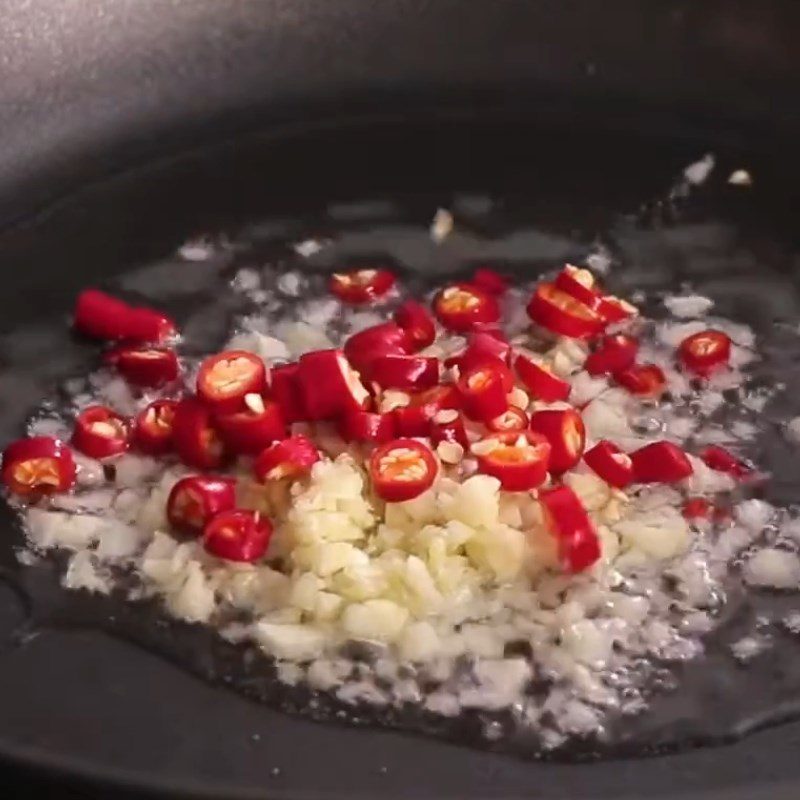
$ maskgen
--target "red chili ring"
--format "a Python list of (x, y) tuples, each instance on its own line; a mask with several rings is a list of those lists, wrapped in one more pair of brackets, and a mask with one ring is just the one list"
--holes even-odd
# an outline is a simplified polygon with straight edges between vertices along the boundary
[(406, 300), (395, 311), (393, 317), (396, 324), (404, 331), (416, 350), (422, 349), (433, 344), (436, 334), (434, 319), (428, 310), (421, 304), (413, 300)]
[(159, 455), (169, 452), (173, 445), (173, 430), (175, 413), (179, 402), (173, 400), (159, 400), (151, 403), (138, 414), (134, 422), (133, 441), (139, 451), (152, 455)]
[(176, 452), (184, 464), (201, 469), (217, 469), (224, 463), (227, 454), (222, 440), (213, 423), (212, 411), (195, 397), (190, 397), (178, 402), (173, 423), (173, 440)]
[(284, 419), (288, 424), (298, 421), (304, 421), (308, 419), (308, 414), (304, 406), (303, 397), (299, 380), (299, 363), (289, 363), (275, 367), (271, 371), (270, 393), (279, 405)]
[(661, 368), (653, 364), (634, 365), (627, 369), (616, 373), (614, 377), (615, 381), (636, 396), (652, 398), (660, 397), (666, 387), (666, 376)]
[(376, 357), (371, 363), (370, 374), (370, 379), (384, 389), (392, 388), (407, 391), (422, 391), (436, 385), (439, 380), (440, 366), (438, 358), (407, 355), (388, 354)]
[(465, 332), (473, 328), (477, 325), (497, 322), (500, 317), (500, 308), (495, 298), (478, 287), (464, 283), (447, 286), (441, 290), (434, 299), (433, 303), (434, 313), (444, 327), (452, 331)]
[(622, 489), (632, 483), (634, 477), (632, 459), (612, 442), (603, 440), (584, 453), (584, 462), (603, 480), (611, 486)]
[(369, 370), (372, 360), (378, 356), (392, 354), (409, 354), (418, 348), (412, 338), (413, 334), (406, 331), (394, 322), (389, 322), (367, 328), (349, 337), (344, 346), (344, 353), (350, 363), (367, 381), (370, 377)]
[(514, 367), (521, 381), (533, 397), (548, 403), (567, 400), (571, 391), (571, 386), (569, 382), (561, 379), (542, 363), (538, 363), (532, 358), (521, 354), (514, 360)]
[(500, 433), (501, 432), (521, 431), (527, 429), (529, 425), (529, 418), (525, 411), (515, 406), (511, 406), (502, 414), (488, 421), (486, 425), (489, 431)]
[(391, 413), (380, 413), (361, 410), (352, 410), (347, 412), (338, 420), (337, 427), (340, 436), (347, 442), (385, 443), (395, 437), (395, 416)]
[(199, 534), (209, 520), (217, 514), (234, 508), (236, 504), (235, 480), (229, 478), (199, 475), (182, 478), (173, 487), (167, 499), (167, 517), (172, 527), (183, 532)]
[(80, 452), (90, 457), (100, 459), (119, 455), (128, 449), (130, 442), (131, 434), (129, 421), (124, 417), (106, 406), (94, 405), (86, 408), (77, 416), (71, 444)]
[(556, 278), (554, 284), (560, 290), (570, 295), (594, 310), (600, 298), (600, 294), (594, 277), (590, 271), (567, 264)]
[(257, 511), (234, 509), (221, 512), (212, 518), (206, 525), (203, 532), (203, 544), (206, 551), (213, 555), (226, 560), (245, 563), (252, 563), (265, 555), (273, 532), (272, 522), (262, 513)]
[(375, 450), (370, 459), (369, 471), (375, 493), (387, 502), (400, 502), (413, 499), (431, 487), (438, 472), (438, 463), (435, 456), (429, 447), (416, 440), (400, 438), (387, 443)]
[(539, 497), (548, 527), (557, 540), (560, 559), (565, 570), (571, 573), (578, 573), (588, 568), (600, 558), (601, 550), (596, 530), (580, 500), (571, 488), (563, 485), (539, 491)]
[(587, 358), (584, 364), (584, 368), (590, 375), (614, 374), (629, 369), (634, 364), (640, 344), (636, 338), (623, 334), (615, 334), (603, 337), (598, 346)]
[(128, 346), (119, 346), (107, 352), (104, 357), (105, 362), (115, 367), (128, 382), (141, 387), (157, 387), (177, 379), (179, 372), (179, 365), (177, 356), (173, 349), (165, 348), (147, 348)]
[(550, 283), (543, 283), (538, 286), (527, 307), (527, 313), (532, 320), (553, 333), (573, 338), (585, 338), (596, 334), (603, 328), (603, 319), (591, 308)]
[(351, 304), (363, 304), (377, 300), (389, 292), (395, 283), (396, 277), (391, 271), (384, 269), (356, 269), (346, 272), (332, 274), (329, 284), (330, 289), (341, 301)]
[(645, 446), (630, 454), (633, 466), (634, 480), (639, 483), (670, 483), (677, 482), (686, 478), (693, 474), (693, 468), (684, 451), (676, 445), (667, 441), (660, 441)]
[(584, 451), (586, 435), (583, 421), (579, 413), (575, 409), (544, 410), (536, 412), (531, 415), (530, 428), (546, 437), (551, 444), (550, 469), (554, 474), (560, 474), (574, 467), (579, 461)]
[(481, 441), (482, 448), (487, 443), (497, 442), (496, 446), (488, 452), (481, 450), (477, 457), (480, 472), (493, 476), (499, 480), (503, 489), (507, 491), (527, 491), (539, 486), (546, 480), (550, 461), (551, 447), (546, 437), (538, 433), (529, 431), (513, 431), (491, 435)]
[(462, 399), (456, 388), (451, 385), (441, 385), (411, 396), (408, 406), (396, 408), (392, 412), (394, 417), (396, 433), (402, 437), (424, 437), (429, 435), (431, 421), (439, 411), (446, 409), (460, 409), (462, 405)]
[(507, 398), (507, 393), (502, 374), (497, 363), (487, 363), (470, 368), (459, 377), (457, 385), (461, 397), (464, 410), (469, 418), (480, 421), (487, 421), (497, 417), (506, 411), (509, 406)]
[(244, 397), (246, 409), (230, 414), (220, 414), (215, 416), (214, 422), (225, 445), (230, 452), (238, 454), (256, 455), (270, 444), (286, 436), (286, 424), (279, 405), (276, 401), (267, 399), (257, 394), (249, 394)]
[(12, 493), (23, 496), (66, 492), (74, 485), (76, 478), (76, 468), (71, 450), (68, 446), (56, 438), (44, 436), (37, 436), (18, 440), (8, 445), (3, 453), (2, 464), (2, 481)]
[(298, 379), (303, 401), (303, 405), (311, 420), (334, 419), (349, 410), (361, 410), (367, 406), (370, 396), (360, 379), (359, 373), (352, 368), (341, 350), (331, 349), (305, 353), (300, 357)]
[(266, 448), (256, 459), (253, 466), (254, 473), (258, 480), (262, 482), (287, 478), (295, 479), (307, 475), (315, 463), (321, 459), (320, 453), (316, 446), (308, 437), (301, 435), (295, 435), (275, 443)]
[(678, 356), (683, 366), (701, 376), (707, 376), (715, 370), (725, 366), (729, 363), (732, 346), (731, 338), (719, 330), (708, 329), (689, 336), (682, 341), (678, 348)]
[(201, 365), (197, 378), (197, 395), (218, 413), (236, 412), (244, 407), (244, 397), (249, 394), (260, 394), (264, 391), (267, 381), (267, 372), (263, 359), (251, 352), (237, 350), (221, 352), (205, 359)]

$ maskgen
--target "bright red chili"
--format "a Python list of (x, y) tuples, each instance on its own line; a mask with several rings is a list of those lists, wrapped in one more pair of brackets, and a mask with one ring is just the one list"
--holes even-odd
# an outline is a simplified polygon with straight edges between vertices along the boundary
[(630, 454), (633, 465), (634, 481), (640, 483), (668, 483), (677, 482), (686, 478), (693, 474), (693, 469), (687, 456), (681, 448), (669, 441), (659, 441), (642, 447)]
[(582, 456), (585, 445), (585, 428), (581, 415), (574, 409), (545, 410), (536, 412), (531, 415), (530, 428), (546, 437), (551, 446), (550, 463), (550, 471), (556, 474), (563, 473), (576, 465)]
[(508, 367), (511, 350), (511, 346), (500, 331), (486, 330), (480, 330), (471, 332), (467, 346), (464, 350), (446, 360), (445, 365), (449, 367), (456, 366), (463, 372), (481, 364), (496, 363), (500, 365), (507, 391), (512, 391), (514, 384), (513, 375)]
[(225, 351), (206, 358), (201, 365), (197, 379), (197, 395), (218, 413), (236, 412), (244, 407), (244, 397), (249, 394), (260, 394), (264, 391), (267, 381), (267, 371), (263, 360), (253, 353), (245, 351)]
[(678, 348), (678, 356), (683, 366), (695, 373), (705, 377), (715, 370), (727, 365), (730, 359), (732, 343), (730, 338), (724, 333), (718, 330), (708, 329), (687, 337), (680, 344)]
[(305, 408), (299, 380), (299, 363), (287, 363), (271, 369), (270, 393), (280, 407), (284, 420), (288, 423), (309, 419)]
[(351, 304), (362, 304), (374, 301), (388, 293), (395, 284), (396, 277), (391, 271), (384, 269), (357, 269), (342, 273), (334, 273), (331, 277), (329, 285), (331, 292), (344, 302)]
[(594, 277), (590, 271), (567, 264), (556, 278), (554, 284), (559, 289), (591, 308), (595, 308), (600, 298), (600, 294)]
[(722, 447), (715, 445), (710, 445), (701, 452), (700, 457), (708, 467), (714, 470), (726, 473), (739, 480), (751, 475), (753, 471), (748, 465), (729, 451)]
[(475, 286), (488, 293), (494, 295), (501, 295), (508, 289), (509, 283), (507, 278), (495, 270), (485, 267), (478, 267), (473, 274), (470, 283)]
[(74, 485), (76, 477), (76, 468), (71, 450), (66, 444), (56, 438), (45, 436), (37, 436), (18, 440), (8, 445), (3, 453), (2, 466), (2, 481), (12, 493), (23, 496), (66, 492)]
[(713, 504), (707, 499), (700, 497), (693, 497), (686, 500), (682, 506), (682, 515), (689, 521), (700, 519), (708, 519), (712, 518), (714, 510)]
[(341, 350), (331, 349), (306, 353), (300, 357), (298, 379), (303, 399), (303, 405), (311, 420), (334, 419), (349, 410), (362, 410), (367, 406), (370, 396), (360, 379), (359, 373), (352, 368)]
[(633, 394), (642, 397), (655, 398), (661, 395), (666, 387), (666, 376), (661, 368), (653, 364), (634, 365), (615, 374), (614, 380)]
[(638, 308), (625, 300), (612, 295), (607, 295), (600, 298), (596, 306), (597, 313), (607, 325), (627, 319), (638, 314)]
[(179, 365), (177, 356), (174, 350), (167, 348), (149, 348), (129, 346), (120, 346), (108, 351), (103, 358), (107, 363), (115, 367), (128, 382), (141, 387), (157, 387), (177, 379), (179, 372)]
[(442, 414), (438, 414), (431, 420), (429, 434), (432, 443), (434, 447), (443, 442), (451, 442), (459, 444), (466, 451), (470, 450), (470, 445), (463, 419), (457, 411), (453, 410), (448, 410), (446, 421), (438, 418)]
[(370, 459), (369, 470), (373, 487), (377, 495), (387, 502), (400, 502), (412, 499), (425, 491), (432, 486), (438, 471), (438, 463), (436, 457), (428, 446), (416, 440), (400, 438), (387, 443), (375, 450)]
[(477, 458), (480, 472), (493, 476), (499, 480), (503, 489), (507, 491), (526, 491), (541, 485), (546, 479), (550, 461), (551, 447), (549, 441), (541, 434), (530, 431), (510, 431), (503, 433), (496, 433), (484, 438), (476, 448), (479, 452)]
[(413, 334), (405, 330), (394, 322), (389, 322), (367, 328), (349, 337), (344, 346), (344, 353), (351, 365), (363, 375), (364, 379), (369, 380), (369, 368), (373, 360), (378, 356), (392, 354), (407, 354), (419, 349), (412, 338)]
[(469, 331), (477, 325), (497, 322), (500, 317), (500, 309), (495, 297), (476, 286), (463, 283), (448, 286), (441, 290), (434, 299), (433, 304), (434, 313), (444, 327), (451, 331), (462, 332)]
[(573, 338), (582, 338), (591, 336), (599, 332), (604, 324), (601, 317), (591, 308), (550, 283), (543, 283), (538, 286), (527, 307), (528, 316), (539, 325), (554, 333)]
[(199, 534), (209, 520), (217, 514), (235, 508), (236, 502), (235, 480), (223, 477), (198, 475), (182, 478), (173, 487), (167, 499), (167, 517), (172, 527), (183, 532)]
[(86, 336), (106, 340), (126, 340), (134, 342), (161, 342), (175, 334), (176, 326), (170, 318), (155, 310), (143, 307), (134, 307), (121, 300), (96, 289), (86, 289), (79, 294), (76, 303), (74, 315), (74, 327)]
[(502, 414), (488, 421), (486, 425), (489, 431), (496, 432), (521, 431), (528, 428), (529, 422), (529, 418), (525, 411), (515, 406), (511, 406)]
[(372, 361), (369, 378), (384, 389), (392, 388), (407, 391), (421, 391), (436, 385), (439, 380), (440, 366), (438, 358), (410, 355), (380, 355)]
[(247, 394), (244, 399), (246, 406), (244, 410), (229, 414), (220, 414), (215, 416), (214, 423), (224, 443), (230, 452), (238, 454), (256, 455), (273, 442), (286, 437), (286, 424), (279, 405), (276, 401), (264, 398), (258, 394)]
[(133, 441), (139, 451), (152, 455), (159, 455), (169, 452), (173, 445), (173, 429), (175, 413), (178, 403), (174, 400), (159, 400), (151, 403), (138, 414), (134, 422)]
[(563, 401), (567, 399), (571, 390), (570, 384), (557, 376), (543, 363), (527, 355), (519, 354), (514, 361), (514, 367), (520, 379), (532, 396), (545, 402), (552, 402)]
[(600, 558), (601, 552), (599, 538), (586, 510), (572, 489), (563, 485), (539, 491), (539, 496), (547, 526), (557, 540), (560, 559), (564, 569), (571, 573), (578, 573), (593, 565)]
[(634, 480), (632, 459), (613, 443), (606, 440), (602, 440), (584, 454), (584, 461), (599, 477), (612, 486), (622, 489), (629, 485)]
[(72, 444), (79, 452), (94, 458), (101, 459), (121, 454), (128, 449), (131, 436), (130, 425), (127, 419), (106, 406), (95, 405), (85, 408), (76, 418), (72, 440)]
[(408, 338), (413, 344), (413, 349), (418, 350), (430, 346), (434, 342), (436, 334), (434, 318), (426, 307), (414, 300), (409, 299), (403, 302), (395, 311), (393, 317), (396, 324), (406, 333)]
[(203, 544), (206, 551), (215, 556), (230, 561), (249, 563), (256, 561), (266, 553), (273, 530), (270, 520), (262, 512), (237, 509), (222, 512), (213, 517), (206, 525), (203, 532)]
[(176, 409), (173, 424), (173, 440), (176, 452), (184, 464), (201, 469), (216, 469), (224, 463), (226, 456), (224, 444), (214, 424), (212, 411), (196, 397), (189, 397), (180, 401)]
[(337, 421), (337, 428), (340, 435), (345, 441), (352, 442), (384, 443), (395, 437), (395, 416), (391, 413), (380, 413), (361, 410), (349, 410)]
[(460, 376), (457, 385), (462, 399), (463, 409), (469, 418), (480, 421), (487, 421), (497, 417), (508, 409), (507, 392), (499, 366), (495, 363), (486, 363), (468, 369)]
[(315, 444), (308, 437), (301, 435), (294, 435), (270, 445), (257, 457), (253, 466), (254, 473), (260, 482), (285, 478), (297, 479), (308, 474), (315, 463), (321, 459), (321, 455)]
[(423, 392), (412, 395), (408, 406), (396, 408), (392, 412), (394, 416), (396, 432), (399, 436), (406, 437), (427, 436), (429, 432), (430, 422), (439, 411), (445, 409), (460, 409), (462, 405), (462, 399), (457, 389), (451, 385), (440, 385)]
[(623, 334), (613, 334), (602, 338), (598, 346), (587, 358), (584, 364), (584, 369), (592, 375), (612, 374), (626, 370), (633, 365), (639, 348), (639, 343), (636, 338)]

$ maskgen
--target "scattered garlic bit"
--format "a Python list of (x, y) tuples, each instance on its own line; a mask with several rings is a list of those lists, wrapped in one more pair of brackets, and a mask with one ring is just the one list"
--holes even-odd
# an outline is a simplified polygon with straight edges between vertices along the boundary
[(748, 187), (752, 185), (753, 181), (751, 174), (748, 170), (739, 168), (741, 169), (734, 170), (730, 175), (727, 182), (732, 185)]
[(178, 250), (178, 255), (183, 259), (187, 261), (203, 261), (212, 257), (215, 249), (213, 241), (210, 238), (204, 237), (190, 240), (183, 244)]
[(766, 548), (758, 551), (750, 557), (743, 567), (743, 574), (746, 582), (753, 586), (786, 590), (799, 588), (800, 584), (800, 560), (795, 553), (773, 548)]
[(445, 209), (439, 208), (434, 215), (430, 230), (431, 237), (435, 242), (439, 243), (449, 236), (454, 227), (454, 219), (451, 213)]
[(297, 254), (305, 258), (307, 258), (321, 251), (326, 243), (322, 241), (314, 239), (308, 239), (294, 244), (293, 248)]
[(675, 317), (690, 318), (703, 316), (713, 307), (714, 303), (710, 298), (698, 295), (685, 295), (681, 296), (674, 295), (664, 298), (664, 304)]
[(464, 454), (464, 449), (459, 443), (453, 442), (442, 441), (437, 446), (436, 452), (440, 458), (444, 463), (452, 465), (460, 462)]
[(792, 419), (786, 426), (786, 433), (788, 438), (792, 441), (800, 444), (800, 416), (799, 416)]

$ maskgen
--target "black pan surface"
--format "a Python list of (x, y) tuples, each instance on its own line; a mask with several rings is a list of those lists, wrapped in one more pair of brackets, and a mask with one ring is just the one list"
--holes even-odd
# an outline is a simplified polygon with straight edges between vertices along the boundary
[[(546, 227), (584, 232), (603, 230), (614, 210), (632, 210), (659, 197), (684, 165), (712, 148), (729, 164), (746, 163), (758, 177), (756, 198), (740, 209), (735, 203), (723, 210), (766, 242), (765, 258), (790, 261), (798, 246), (795, 210), (797, 159), (783, 146), (789, 127), (765, 125), (757, 92), (748, 91), (751, 105), (738, 126), (702, 115), (625, 112), (598, 114), (598, 106), (541, 100), (534, 110), (526, 103), (455, 103), (447, 107), (418, 103), (414, 114), (384, 108), (347, 124), (290, 120), (263, 126), (263, 135), (207, 129), (187, 140), (185, 124), (165, 148), (144, 137), (121, 149), (111, 136), (93, 159), (73, 141), (52, 160), (42, 156), (59, 150), (44, 132), (17, 146), (17, 161), (5, 153), (4, 216), (9, 222), (0, 238), (5, 290), (0, 301), (4, 332), (43, 321), (59, 327), (77, 288), (168, 254), (186, 235), (269, 215), (315, 217), (329, 202), (379, 197), (402, 197), (424, 209), (446, 203), (454, 189), (528, 198)], [(7, 764), (25, 765), (46, 774), (83, 776), (104, 797), (114, 786), (201, 798), (634, 798), (795, 798), (800, 790), (800, 725), (772, 728), (735, 744), (648, 759), (581, 764), (533, 764), (403, 734), (318, 724), (283, 715), (188, 675), (162, 658), (81, 622), (69, 599), (55, 589), (43, 589), (36, 602), (68, 611), (20, 642), (17, 634), (30, 612), (13, 576), (0, 584), (0, 756)], [(89, 362), (88, 350), (61, 347), (32, 355), (38, 377), (27, 385), (4, 386), (0, 403), (0, 433), (4, 441), (16, 431), (27, 409), (58, 376)], [(405, 11), (434, 15), (428, 35), (445, 33), (455, 4), (409, 4)], [(269, 2), (289, 46), (296, 46), (302, 11)], [(489, 45), (470, 69), (458, 57), (438, 78), (444, 83), (458, 72), (464, 86), (494, 51)], [(380, 45), (372, 44), (353, 68), (354, 76)], [(246, 41), (252, 33), (236, 13), (237, 34)], [(188, 151), (187, 145), (226, 138), (223, 144)], [(511, 23), (497, 19), (492, 33), (502, 37)], [(359, 11), (345, 2), (342, 12), (352, 23)], [(467, 27), (476, 35), (487, 19), (472, 19)], [(549, 30), (567, 35), (566, 16)], [(2, 564), (15, 571), (8, 547)], [(183, 150), (181, 158), (154, 157)], [(573, 13), (585, 12), (589, 5), (577, 3)], [(409, 68), (406, 51), (395, 58)], [(417, 81), (431, 78), (421, 66)], [(7, 516), (2, 527), (13, 537)], [(117, 119), (126, 122), (121, 102)]]

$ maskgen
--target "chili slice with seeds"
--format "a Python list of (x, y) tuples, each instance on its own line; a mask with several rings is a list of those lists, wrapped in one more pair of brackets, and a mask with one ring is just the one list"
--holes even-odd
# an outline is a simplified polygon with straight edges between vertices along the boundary
[(576, 573), (583, 571), (600, 559), (601, 552), (599, 538), (586, 510), (572, 489), (563, 485), (539, 491), (539, 498), (545, 517), (547, 526), (557, 541), (561, 563), (567, 572)]
[(540, 326), (554, 333), (572, 338), (583, 338), (591, 336), (599, 332), (604, 324), (601, 317), (590, 307), (550, 283), (543, 283), (538, 286), (527, 307), (528, 316)]
[(493, 476), (499, 480), (503, 489), (507, 491), (527, 491), (541, 485), (546, 480), (550, 460), (551, 446), (545, 436), (531, 431), (511, 431), (503, 433), (497, 433), (485, 438), (473, 448), (477, 458), (480, 472)]
[(305, 353), (300, 357), (298, 379), (303, 401), (303, 405), (311, 420), (334, 419), (349, 410), (363, 410), (367, 405), (371, 395), (361, 382), (360, 375), (352, 368), (341, 350), (330, 349)]
[(235, 481), (225, 477), (196, 475), (180, 479), (171, 489), (167, 502), (167, 517), (172, 527), (183, 532), (199, 534), (210, 519), (217, 514), (235, 508), (236, 502)]
[(391, 271), (384, 269), (368, 269), (367, 268), (332, 274), (329, 284), (330, 290), (343, 302), (350, 304), (362, 304), (374, 301), (386, 295), (395, 284), (396, 277)]
[(387, 443), (375, 450), (370, 459), (369, 469), (372, 485), (377, 495), (387, 502), (400, 502), (413, 499), (431, 487), (438, 472), (438, 463), (434, 454), (428, 446), (416, 440), (401, 438)]
[(249, 394), (259, 394), (264, 391), (267, 381), (267, 371), (263, 360), (252, 352), (234, 350), (212, 355), (202, 362), (197, 378), (197, 395), (216, 411), (220, 413), (234, 412), (243, 408), (245, 396)]
[(625, 488), (633, 481), (633, 460), (612, 442), (606, 440), (602, 440), (584, 454), (584, 462), (603, 480), (610, 485), (620, 489)]
[(321, 459), (321, 455), (315, 444), (307, 437), (303, 435), (294, 435), (273, 444), (266, 448), (256, 459), (253, 466), (254, 473), (258, 480), (262, 482), (287, 478), (296, 479), (307, 475), (315, 463)]
[(600, 298), (595, 279), (591, 272), (586, 269), (581, 269), (568, 263), (555, 279), (554, 283), (557, 288), (573, 297), (577, 300), (591, 308), (595, 308)]
[(642, 365), (634, 365), (615, 374), (614, 380), (633, 394), (640, 397), (655, 398), (659, 397), (666, 388), (666, 376), (661, 368), (653, 364), (646, 364)]
[(76, 467), (71, 450), (65, 443), (53, 437), (39, 436), (16, 440), (8, 445), (2, 455), (2, 481), (12, 493), (22, 496), (43, 495), (66, 492), (74, 485), (76, 478)]
[(701, 376), (705, 377), (715, 370), (725, 366), (729, 363), (732, 345), (731, 339), (724, 333), (718, 330), (708, 329), (689, 336), (682, 341), (678, 348), (679, 360), (684, 367)]
[(176, 409), (173, 424), (173, 440), (176, 452), (184, 464), (200, 469), (217, 469), (224, 463), (226, 456), (224, 444), (215, 427), (211, 410), (198, 399), (193, 396), (180, 401)]
[(614, 374), (628, 369), (633, 365), (639, 348), (639, 343), (636, 338), (623, 334), (615, 334), (603, 337), (598, 346), (587, 358), (584, 364), (584, 368), (590, 375)]
[(487, 421), (497, 417), (506, 411), (508, 407), (507, 393), (504, 383), (502, 374), (498, 364), (487, 363), (473, 367), (462, 374), (457, 383), (466, 415), (472, 419), (480, 421)]
[(536, 398), (548, 403), (567, 400), (571, 390), (570, 383), (556, 376), (544, 363), (526, 355), (519, 354), (514, 361), (514, 367), (521, 381), (529, 392)]
[(101, 459), (119, 455), (128, 449), (130, 441), (130, 426), (127, 419), (106, 406), (96, 405), (88, 407), (80, 412), (75, 422), (75, 427), (72, 438), (72, 444), (79, 452), (94, 458)]
[(546, 437), (551, 446), (550, 463), (550, 471), (556, 474), (560, 474), (574, 467), (579, 461), (584, 451), (586, 434), (584, 424), (580, 414), (574, 409), (545, 410), (536, 412), (531, 415), (530, 428)]
[(168, 452), (172, 449), (173, 441), (173, 428), (175, 413), (178, 403), (174, 400), (160, 400), (152, 402), (138, 414), (134, 422), (133, 441), (139, 451), (152, 455), (160, 455)]
[(248, 510), (234, 509), (221, 512), (212, 518), (206, 525), (203, 532), (203, 546), (208, 553), (226, 560), (245, 563), (251, 563), (259, 559), (266, 553), (273, 530), (272, 523), (262, 512)]
[(263, 398), (261, 395), (253, 393), (244, 397), (246, 409), (230, 414), (220, 414), (215, 416), (214, 423), (225, 445), (232, 453), (251, 455), (256, 455), (273, 442), (286, 437), (286, 424), (279, 405), (276, 401)]
[(406, 334), (408, 338), (413, 344), (413, 349), (418, 350), (430, 346), (435, 340), (436, 332), (434, 318), (424, 306), (416, 301), (410, 299), (403, 302), (395, 311), (393, 317), (394, 321)]
[(492, 295), (477, 287), (466, 283), (461, 283), (448, 286), (441, 290), (434, 299), (433, 304), (434, 313), (445, 328), (457, 332), (465, 332), (471, 330), (477, 325), (497, 322), (500, 317), (500, 309), (496, 299)]
[(105, 354), (104, 359), (107, 363), (115, 367), (128, 382), (137, 386), (153, 388), (176, 380), (179, 373), (179, 365), (177, 356), (173, 349), (165, 348), (145, 348), (129, 346), (120, 346), (109, 351)]

